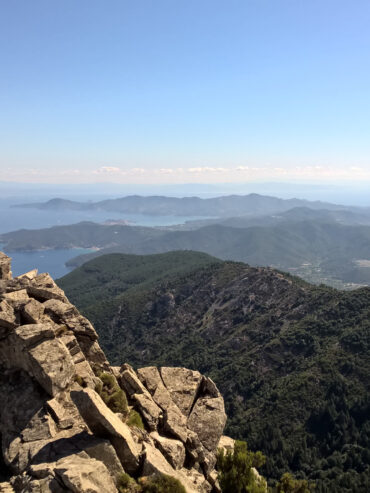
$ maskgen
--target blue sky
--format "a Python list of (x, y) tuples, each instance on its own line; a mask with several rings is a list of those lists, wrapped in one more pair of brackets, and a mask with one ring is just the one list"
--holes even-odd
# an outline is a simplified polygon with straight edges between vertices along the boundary
[(273, 179), (311, 181), (370, 180), (370, 2), (366, 0), (268, 0), (185, 0), (98, 0), (13, 0), (0, 2), (0, 180), (47, 182), (95, 182), (104, 181), (128, 183), (252, 181)]

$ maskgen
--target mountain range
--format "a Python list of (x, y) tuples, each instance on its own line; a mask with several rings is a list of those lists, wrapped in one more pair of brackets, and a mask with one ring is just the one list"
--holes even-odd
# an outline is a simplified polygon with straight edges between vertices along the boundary
[(283, 212), (296, 207), (308, 207), (315, 209), (344, 210), (348, 207), (316, 201), (311, 201), (299, 199), (284, 199), (256, 194), (232, 195), (204, 199), (197, 197), (185, 197), (181, 198), (161, 196), (142, 196), (136, 195), (94, 202), (80, 202), (56, 198), (50, 200), (46, 202), (22, 204), (13, 207), (32, 208), (46, 210), (92, 210), (153, 215), (162, 215), (227, 217), (245, 215), (259, 215)]
[(70, 267), (75, 267), (96, 256), (114, 252), (144, 254), (159, 253), (174, 250), (194, 250), (204, 252), (225, 260), (242, 261), (254, 266), (271, 266), (296, 274), (311, 282), (331, 284), (336, 287), (347, 288), (370, 284), (370, 218), (365, 212), (320, 210), (314, 210), (306, 208), (295, 208), (279, 214), (249, 217), (220, 218), (209, 223), (202, 221), (191, 222), (177, 227), (155, 228), (117, 224), (100, 224), (88, 222), (65, 226), (59, 226), (38, 230), (21, 230), (0, 235), (0, 240), (7, 252), (53, 249), (88, 248), (94, 249), (91, 253), (76, 257), (67, 262)]
[[(88, 222), (36, 230), (20, 230), (0, 235), (0, 241), (7, 252), (79, 248), (92, 249), (90, 253), (73, 258), (67, 262), (68, 267), (73, 268), (97, 256), (114, 252), (134, 254), (150, 254), (178, 250), (194, 250), (204, 252), (224, 260), (244, 261), (253, 266), (270, 266), (293, 273), (311, 282), (328, 284), (335, 287), (349, 289), (370, 284), (370, 209), (296, 199), (283, 199), (255, 194), (243, 195), (233, 195), (204, 199), (197, 197), (130, 196), (96, 202), (82, 202), (60, 199), (53, 199), (43, 203), (26, 204), (16, 206), (47, 210), (70, 211), (78, 210), (120, 212), (123, 216), (121, 220), (109, 221), (103, 224)], [(195, 220), (172, 226), (146, 227), (125, 224), (124, 213), (200, 217)]]

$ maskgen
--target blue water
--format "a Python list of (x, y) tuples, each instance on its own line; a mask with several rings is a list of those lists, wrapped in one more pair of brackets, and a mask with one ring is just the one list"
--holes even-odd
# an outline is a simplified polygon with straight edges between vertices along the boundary
[(32, 269), (38, 268), (39, 273), (47, 272), (55, 279), (62, 277), (72, 270), (65, 266), (66, 261), (80, 254), (88, 253), (92, 250), (82, 249), (63, 249), (59, 250), (38, 251), (32, 252), (12, 252), (7, 254), (12, 258), (12, 272), (14, 277), (22, 274)]
[(155, 216), (139, 214), (128, 214), (100, 211), (47, 211), (34, 209), (20, 208), (12, 208), (9, 201), (0, 200), (0, 233), (4, 233), (24, 228), (27, 229), (40, 229), (60, 225), (74, 224), (83, 221), (89, 221), (101, 223), (109, 219), (120, 220), (128, 220), (132, 225), (153, 226), (167, 226), (177, 224), (181, 224), (189, 220), (200, 219), (202, 217), (185, 216)]
[[(45, 211), (34, 209), (10, 208), (11, 202), (0, 199), (0, 234), (21, 229), (36, 229), (47, 228), (52, 226), (74, 224), (83, 221), (89, 221), (101, 223), (109, 219), (117, 219), (126, 220), (134, 225), (151, 226), (165, 226), (183, 223), (188, 220), (201, 219), (198, 217), (154, 216), (135, 214), (124, 214), (100, 211)], [(55, 280), (71, 271), (65, 265), (66, 261), (78, 255), (92, 251), (84, 249), (62, 249), (31, 252), (6, 252), (12, 259), (12, 265), (13, 277), (38, 267), (39, 272), (49, 272)]]

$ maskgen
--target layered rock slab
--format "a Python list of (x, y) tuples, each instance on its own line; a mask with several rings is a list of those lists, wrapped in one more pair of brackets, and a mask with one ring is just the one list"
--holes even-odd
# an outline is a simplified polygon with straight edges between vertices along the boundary
[(139, 466), (141, 449), (135, 441), (128, 426), (122, 422), (120, 418), (108, 408), (98, 394), (93, 389), (83, 389), (83, 390), (71, 392), (71, 397), (77, 408), (92, 432), (97, 436), (109, 438), (115, 449), (117, 454), (128, 473), (135, 474)]

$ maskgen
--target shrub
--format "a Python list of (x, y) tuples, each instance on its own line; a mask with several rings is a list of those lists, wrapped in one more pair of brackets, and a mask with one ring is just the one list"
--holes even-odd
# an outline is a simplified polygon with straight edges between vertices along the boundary
[(100, 373), (99, 377), (103, 384), (103, 385), (109, 389), (112, 389), (119, 385), (117, 383), (117, 382), (115, 378), (112, 374), (104, 372)]
[(86, 387), (86, 384), (84, 380), (80, 375), (76, 374), (75, 373), (74, 380), (74, 381), (80, 385), (82, 387)]
[(138, 492), (138, 493), (142, 490), (141, 489), (134, 479), (129, 476), (128, 474), (124, 473), (123, 473), (118, 476), (117, 481), (117, 488), (119, 492), (120, 493), (134, 493)]
[(125, 393), (119, 386), (114, 376), (108, 373), (101, 373), (99, 377), (102, 383), (100, 385), (100, 381), (96, 386), (95, 389), (102, 398), (105, 403), (113, 412), (118, 413), (118, 412), (127, 415), (128, 411), (127, 399)]
[(140, 415), (137, 411), (133, 410), (131, 410), (129, 414), (129, 416), (127, 420), (127, 425), (130, 426), (135, 426), (141, 429), (144, 429), (144, 425), (142, 419)]
[(285, 472), (276, 486), (276, 493), (309, 493), (314, 490), (314, 485), (309, 483), (305, 480), (298, 480), (294, 478), (291, 474)]
[(265, 463), (265, 458), (261, 452), (252, 452), (248, 450), (246, 442), (236, 441), (234, 451), (227, 451), (226, 455), (223, 450), (219, 451), (217, 458), (218, 479), (223, 493), (265, 493), (266, 489), (266, 482), (263, 478), (258, 476), (253, 468), (261, 467)]
[(153, 477), (143, 484), (142, 489), (142, 493), (186, 493), (184, 486), (180, 482), (180, 481), (170, 476), (165, 475), (161, 474)]
[(103, 387), (103, 383), (100, 381), (98, 381), (95, 386), (95, 390), (100, 396), (102, 395)]
[(126, 415), (128, 411), (127, 400), (126, 396), (123, 390), (119, 389), (111, 394), (108, 398), (107, 403), (108, 406), (113, 412), (118, 413), (118, 412), (123, 414)]

